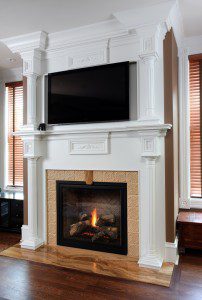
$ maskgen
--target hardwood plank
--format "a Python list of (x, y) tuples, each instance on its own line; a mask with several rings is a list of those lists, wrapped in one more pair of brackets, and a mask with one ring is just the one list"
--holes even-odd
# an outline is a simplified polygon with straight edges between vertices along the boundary
[(17, 233), (15, 233), (0, 231), (0, 252), (14, 245), (20, 241), (21, 235)]
[(180, 257), (179, 266), (175, 267), (174, 274), (169, 288), (156, 285), (146, 284), (138, 282), (98, 275), (91, 273), (86, 273), (54, 266), (0, 256), (0, 297), (4, 299), (12, 299), (19, 300), (30, 299), (67, 300), (129, 300), (198, 300), (202, 299), (202, 254), (187, 254)]
[(164, 263), (160, 270), (155, 270), (144, 268), (140, 268), (135, 260), (122, 255), (109, 254), (92, 251), (76, 249), (61, 246), (53, 247), (47, 246), (41, 247), (35, 251), (20, 248), (18, 244), (0, 253), (1, 256), (5, 256), (20, 259), (57, 266), (70, 269), (74, 269), (86, 272), (130, 280), (160, 285), (168, 287), (170, 284), (174, 265), (171, 263)]

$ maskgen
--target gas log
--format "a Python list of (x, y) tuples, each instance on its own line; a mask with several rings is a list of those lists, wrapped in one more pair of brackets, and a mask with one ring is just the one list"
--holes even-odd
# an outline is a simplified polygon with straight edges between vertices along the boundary
[(115, 222), (115, 216), (112, 214), (108, 214), (104, 215), (101, 215), (97, 222), (97, 225), (100, 226), (109, 226), (114, 224)]
[(95, 234), (92, 238), (92, 242), (93, 242), (98, 239), (106, 236), (107, 237), (111, 239), (117, 239), (117, 234), (118, 232), (117, 227), (96, 227), (97, 233), (95, 233)]
[(82, 234), (84, 235), (88, 235), (91, 237), (92, 241), (93, 242), (97, 240), (102, 238), (114, 240), (117, 239), (118, 235), (118, 228), (114, 225), (115, 223), (115, 216), (112, 214), (101, 215), (98, 219), (94, 227), (92, 224), (91, 219), (91, 217), (87, 214), (82, 212), (79, 216), (80, 221), (70, 226), (70, 230), (69, 232), (70, 236), (74, 236)]
[(81, 212), (83, 213), (80, 213), (80, 221), (83, 221), (91, 219), (90, 218), (90, 216), (85, 213)]
[(84, 220), (86, 221), (81, 221), (77, 223), (71, 225), (70, 228), (70, 236), (73, 236), (81, 233), (85, 230), (90, 226), (90, 220)]

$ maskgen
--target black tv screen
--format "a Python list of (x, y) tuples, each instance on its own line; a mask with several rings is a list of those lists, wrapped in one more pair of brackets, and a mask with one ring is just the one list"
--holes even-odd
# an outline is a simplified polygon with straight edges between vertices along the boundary
[(84, 123), (101, 122), (127, 120), (129, 119), (129, 62), (119, 63), (86, 68), (56, 73), (48, 74), (48, 124), (61, 124)]

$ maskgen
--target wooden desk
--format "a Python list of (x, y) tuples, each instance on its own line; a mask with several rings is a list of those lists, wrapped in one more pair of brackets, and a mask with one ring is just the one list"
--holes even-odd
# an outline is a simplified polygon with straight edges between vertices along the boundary
[(179, 251), (180, 253), (184, 253), (186, 248), (197, 249), (202, 250), (202, 213), (200, 212), (194, 212), (188, 211), (190, 212), (180, 212), (177, 219), (177, 229), (179, 241)]

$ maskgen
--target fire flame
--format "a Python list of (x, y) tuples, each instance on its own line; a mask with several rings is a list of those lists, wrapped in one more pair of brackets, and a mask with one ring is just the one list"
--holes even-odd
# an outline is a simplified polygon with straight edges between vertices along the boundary
[(97, 216), (97, 212), (96, 207), (91, 213), (92, 218), (91, 219), (91, 223), (92, 227), (96, 227), (96, 224), (98, 220)]

